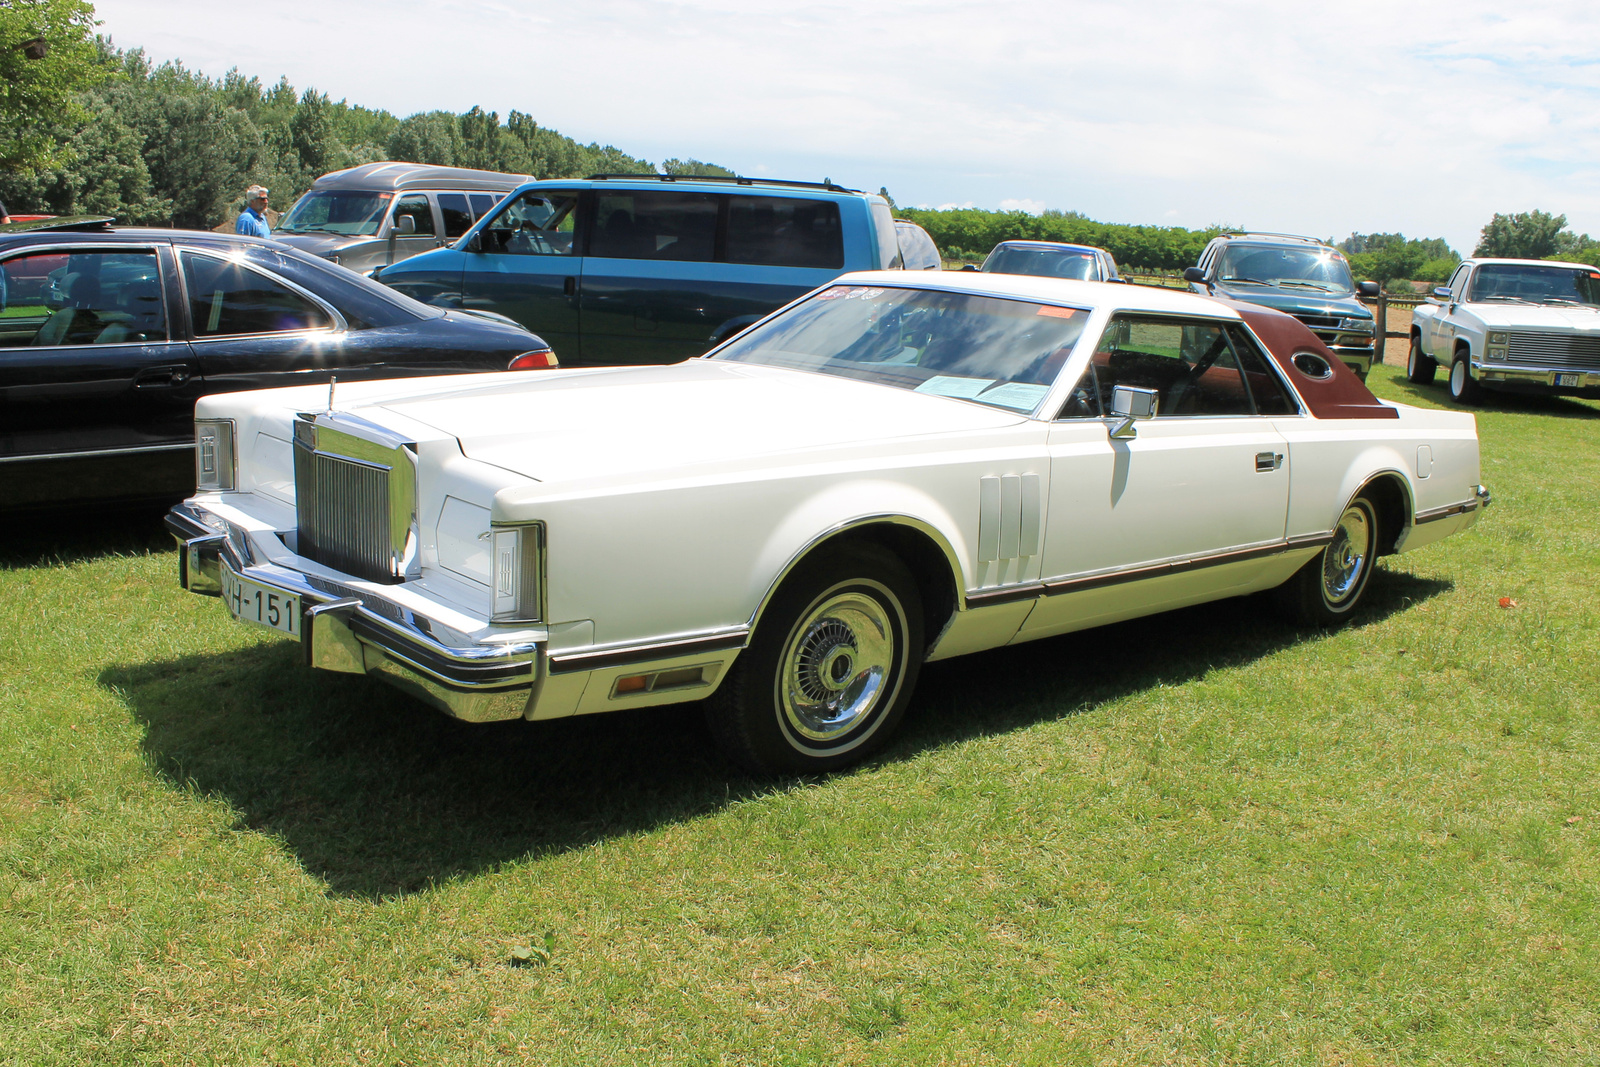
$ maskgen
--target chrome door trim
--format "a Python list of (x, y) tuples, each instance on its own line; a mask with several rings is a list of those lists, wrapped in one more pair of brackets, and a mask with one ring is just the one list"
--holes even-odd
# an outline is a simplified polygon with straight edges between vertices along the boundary
[(1264, 545), (1232, 549), (1205, 555), (1150, 564), (1139, 564), (1095, 574), (1057, 577), (1037, 582), (967, 594), (968, 606), (986, 606), (1033, 598), (1063, 595), (1112, 585), (1123, 584), (1174, 574), (1274, 556), (1299, 550), (1321, 548), (1332, 541), (1334, 533), (1330, 532), (1300, 536)]

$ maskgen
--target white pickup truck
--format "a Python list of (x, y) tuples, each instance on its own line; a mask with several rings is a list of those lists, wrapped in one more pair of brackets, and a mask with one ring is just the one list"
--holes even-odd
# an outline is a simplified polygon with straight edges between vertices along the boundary
[(1409, 380), (1422, 385), (1432, 381), (1439, 365), (1449, 369), (1449, 393), (1458, 403), (1477, 404), (1484, 389), (1600, 398), (1600, 269), (1579, 263), (1508, 259), (1472, 259), (1461, 262), (1447, 286), (1435, 288), (1428, 302), (1414, 311), (1407, 370)]

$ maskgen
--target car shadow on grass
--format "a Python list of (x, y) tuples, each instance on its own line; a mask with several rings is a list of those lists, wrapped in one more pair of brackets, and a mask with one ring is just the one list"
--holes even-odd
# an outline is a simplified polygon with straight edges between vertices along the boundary
[[(332, 894), (376, 899), (415, 891), (527, 857), (557, 853), (692, 818), (797, 784), (744, 777), (717, 756), (696, 704), (533, 723), (462, 724), (367, 678), (306, 670), (291, 642), (269, 642), (232, 652), (106, 669), (99, 681), (118, 693), (145, 727), (143, 748), (155, 771), (175, 785), (220, 799), (236, 812), (239, 826), (276, 836)], [(901, 761), (965, 738), (997, 734), (1083, 712), (1151, 686), (1184, 684), (1220, 667), (1244, 664), (1318, 635), (1286, 626), (1250, 597), (928, 665), (906, 722), (878, 763)], [(1386, 572), (1374, 583), (1355, 626), (1369, 625), (1448, 589), (1450, 583)]]
[(173, 550), (174, 542), (162, 523), (168, 505), (38, 510), (24, 512), (9, 517), (4, 535), (0, 537), (0, 570), (71, 564), (108, 556), (135, 555)]
[(1452, 400), (1446, 387), (1440, 384), (1419, 385), (1411, 382), (1402, 374), (1393, 378), (1392, 389), (1403, 395), (1402, 401), (1470, 412), (1492, 412), (1533, 415), (1572, 419), (1600, 419), (1600, 408), (1582, 399), (1562, 396), (1517, 393), (1483, 390), (1479, 404), (1463, 405)]

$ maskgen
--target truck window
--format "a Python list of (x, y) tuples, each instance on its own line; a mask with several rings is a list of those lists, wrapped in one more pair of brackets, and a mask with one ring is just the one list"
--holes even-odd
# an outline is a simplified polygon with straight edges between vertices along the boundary
[[(839, 209), (836, 202), (793, 198), (742, 196), (729, 197), (726, 260), (731, 263), (838, 269), (844, 267), (844, 251)], [(890, 232), (893, 239), (894, 229), (891, 221)]]

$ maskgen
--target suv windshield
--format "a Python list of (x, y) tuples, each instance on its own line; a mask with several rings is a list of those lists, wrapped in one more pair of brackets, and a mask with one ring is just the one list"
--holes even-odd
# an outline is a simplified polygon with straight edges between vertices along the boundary
[(1600, 305), (1600, 271), (1567, 267), (1512, 264), (1486, 264), (1477, 268), (1466, 299), (1472, 301), (1497, 301), (1535, 303), (1579, 304), (1589, 306)]
[(1070, 355), (1088, 317), (1086, 310), (1000, 298), (916, 289), (834, 285), (775, 318), (738, 336), (711, 358), (812, 371), (941, 396), (960, 398), (1023, 413), (1034, 411)]
[(393, 194), (350, 191), (312, 191), (301, 197), (278, 223), (274, 233), (299, 233), (324, 232), (345, 235), (376, 235)]
[(1231, 245), (1223, 251), (1217, 275), (1219, 281), (1301, 288), (1345, 295), (1354, 293), (1354, 283), (1346, 261), (1335, 251), (1326, 247), (1266, 245)]

